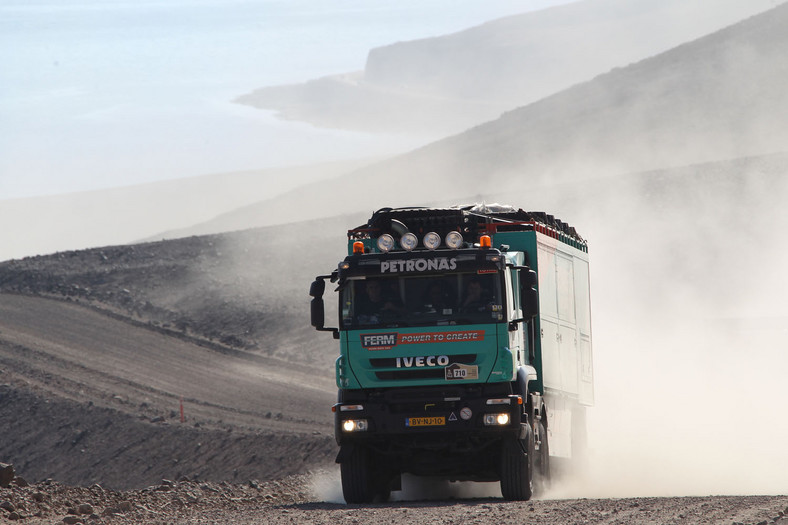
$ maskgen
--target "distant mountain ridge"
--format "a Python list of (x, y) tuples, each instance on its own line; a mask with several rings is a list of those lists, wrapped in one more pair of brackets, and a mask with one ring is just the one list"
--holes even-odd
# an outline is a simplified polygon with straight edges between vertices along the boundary
[(587, 0), (500, 19), (449, 35), (392, 44), (370, 50), (364, 71), (321, 78), (298, 85), (266, 87), (239, 98), (242, 103), (278, 111), (287, 119), (302, 120), (322, 126), (370, 130), (392, 129), (439, 133), (455, 132), (498, 116), (502, 112), (530, 103), (617, 67), (625, 66), (720, 29), (776, 5), (776, 0), (715, 0), (712, 4), (698, 0)]
[[(788, 129), (782, 117), (788, 113), (788, 32), (788, 3), (707, 36), (629, 66), (615, 70), (524, 107), (510, 111), (498, 119), (428, 145), (418, 150), (366, 167), (332, 181), (319, 182), (269, 201), (259, 207), (263, 215), (278, 214), (296, 206), (308, 211), (309, 219), (331, 214), (332, 207), (345, 213), (389, 205), (412, 204), (414, 194), (422, 201), (445, 201), (471, 195), (530, 195), (552, 185), (630, 173), (717, 162), (788, 151)], [(324, 197), (334, 195), (329, 204)], [(253, 217), (249, 208), (245, 216)]]

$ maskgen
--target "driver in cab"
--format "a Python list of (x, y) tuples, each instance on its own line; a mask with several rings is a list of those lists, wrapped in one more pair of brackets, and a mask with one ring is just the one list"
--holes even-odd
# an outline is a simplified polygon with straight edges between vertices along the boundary
[(385, 293), (380, 281), (368, 280), (365, 284), (364, 294), (360, 296), (357, 302), (356, 312), (361, 322), (373, 323), (378, 322), (380, 316), (387, 313), (396, 314), (403, 310), (402, 304), (395, 294)]

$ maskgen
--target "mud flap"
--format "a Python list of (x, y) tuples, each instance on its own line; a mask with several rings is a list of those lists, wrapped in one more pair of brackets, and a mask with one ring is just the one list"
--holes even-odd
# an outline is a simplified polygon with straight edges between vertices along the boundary
[(525, 440), (531, 433), (528, 423), (521, 423), (520, 426), (519, 434), (518, 439), (521, 441)]

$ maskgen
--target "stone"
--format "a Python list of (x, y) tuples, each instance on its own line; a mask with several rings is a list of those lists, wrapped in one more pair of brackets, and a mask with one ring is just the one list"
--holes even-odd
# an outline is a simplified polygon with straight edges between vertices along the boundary
[(7, 488), (15, 476), (15, 473), (13, 465), (8, 464), (0, 463), (0, 487)]
[(77, 510), (80, 515), (88, 514), (92, 514), (94, 509), (93, 509), (92, 505), (86, 503), (85, 503), (78, 505)]
[(14, 477), (14, 482), (16, 486), (24, 488), (29, 486), (29, 483), (23, 478), (19, 476)]

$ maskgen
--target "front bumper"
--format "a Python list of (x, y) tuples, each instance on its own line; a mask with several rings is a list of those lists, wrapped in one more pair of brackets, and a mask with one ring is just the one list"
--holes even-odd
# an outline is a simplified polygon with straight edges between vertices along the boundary
[(335, 415), (335, 437), (339, 445), (349, 442), (384, 443), (398, 439), (411, 440), (415, 436), (441, 435), (449, 442), (453, 437), (484, 436), (494, 437), (509, 432), (519, 433), (523, 417), (522, 397), (515, 395), (488, 397), (464, 398), (460, 396), (415, 399), (395, 402), (369, 399), (362, 402), (336, 404), (333, 408)]
[[(492, 481), (499, 479), (498, 467), (501, 441), (506, 435), (522, 439), (527, 431), (521, 396), (505, 395), (491, 397), (437, 397), (399, 402), (367, 400), (363, 403), (340, 403), (335, 406), (335, 435), (340, 448), (337, 463), (345, 462), (353, 448), (361, 446), (373, 453), (379, 466), (396, 472), (428, 476), (439, 476), (459, 480)], [(364, 422), (350, 425), (348, 421)]]

